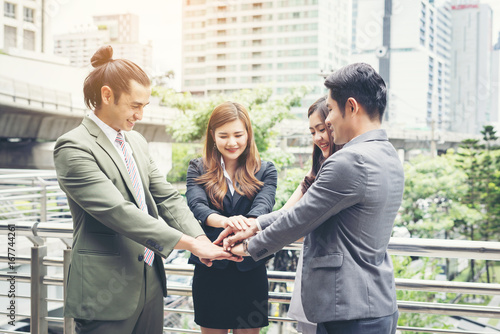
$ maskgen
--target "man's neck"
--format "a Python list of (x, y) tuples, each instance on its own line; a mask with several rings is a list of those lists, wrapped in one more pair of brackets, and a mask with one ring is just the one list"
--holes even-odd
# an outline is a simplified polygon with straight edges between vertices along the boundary
[(366, 121), (359, 124), (359, 125), (353, 133), (353, 135), (349, 141), (361, 135), (370, 131), (380, 129), (382, 124), (378, 121)]

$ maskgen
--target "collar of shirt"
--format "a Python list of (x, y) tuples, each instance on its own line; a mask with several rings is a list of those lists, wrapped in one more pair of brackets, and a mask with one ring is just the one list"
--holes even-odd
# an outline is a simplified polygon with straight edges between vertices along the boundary
[[(116, 141), (116, 137), (119, 132), (115, 130), (111, 127), (105, 123), (96, 115), (94, 111), (91, 111), (88, 115), (90, 119), (92, 119), (99, 127), (110, 141), (117, 150), (121, 157), (124, 159), (123, 154), (119, 145)], [(125, 138), (125, 135), (123, 131), (119, 131), (122, 133), (125, 143), (126, 147), (130, 154), (134, 154), (131, 147), (128, 143)]]
[(88, 116), (96, 123), (113, 145), (114, 145), (116, 137), (118, 133), (118, 132), (111, 127), (105, 123), (96, 115), (94, 111), (91, 111)]
[(235, 191), (233, 183), (225, 167), (225, 163), (222, 157), (221, 158), (221, 164), (223, 171), (223, 173), (227, 181), (228, 187), (231, 193), (233, 196)]

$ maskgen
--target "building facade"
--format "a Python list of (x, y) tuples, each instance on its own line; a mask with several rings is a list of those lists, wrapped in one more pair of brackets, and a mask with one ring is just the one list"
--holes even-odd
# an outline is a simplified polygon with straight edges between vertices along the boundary
[(492, 12), (489, 5), (480, 4), (478, 0), (454, 0), (452, 7), (453, 29), (452, 82), (452, 113), (451, 130), (461, 132), (479, 134), (482, 129), (483, 125), (488, 125), (493, 121), (491, 95), (491, 70)]
[(220, 93), (229, 93), (235, 90), (255, 87), (262, 84), (270, 84), (278, 95), (285, 93), (293, 86), (306, 85), (312, 88), (311, 94), (318, 96), (324, 93), (324, 76), (333, 70), (348, 63), (351, 38), (350, 20), (352, 8), (350, 0), (229, 0), (225, 1), (213, 0), (183, 0), (183, 35), (182, 90), (201, 95)]
[(494, 125), (497, 130), (500, 129), (500, 33), (499, 31), (497, 41), (493, 48), (492, 54), (491, 69), (491, 124)]
[(86, 31), (58, 35), (54, 37), (54, 52), (56, 55), (68, 58), (72, 66), (83, 67), (88, 66), (92, 56), (98, 48), (109, 43), (113, 48), (113, 57), (128, 59), (132, 61), (150, 73), (152, 68), (152, 44), (141, 44), (139, 41), (139, 19), (137, 15), (133, 14), (120, 14), (118, 15), (113, 15), (93, 16), (94, 27)]
[(47, 36), (50, 36), (49, 27), (49, 17), (42, 7), (45, 1), (39, 0), (4, 0), (0, 15), (0, 49), (8, 53), (10, 49), (24, 50), (30, 52), (40, 53), (53, 52), (50, 48), (51, 42)]
[[(386, 120), (389, 126), (401, 128), (414, 128), (423, 129), (427, 128), (446, 129), (449, 125), (450, 104), (451, 92), (450, 88), (451, 54), (451, 6), (448, 0), (405, 0), (393, 1), (389, 13), (385, 7), (385, 1), (354, 0), (353, 20), (352, 61), (367, 62), (380, 72), (380, 65), (383, 60), (389, 60), (389, 77), (385, 79), (389, 89), (389, 101)], [(390, 46), (384, 45), (384, 16), (390, 14)]]
[(77, 67), (85, 67), (89, 65), (92, 56), (99, 47), (109, 42), (109, 31), (105, 30), (92, 30), (90, 31), (77, 32), (58, 35), (54, 36), (54, 54), (69, 59), (70, 65)]

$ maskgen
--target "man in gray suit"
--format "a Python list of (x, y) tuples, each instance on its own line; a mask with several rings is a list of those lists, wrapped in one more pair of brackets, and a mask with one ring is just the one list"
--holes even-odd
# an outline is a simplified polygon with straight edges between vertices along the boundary
[[(224, 242), (225, 247), (237, 255), (251, 256), (256, 261), (276, 252), (288, 244), (304, 236), (304, 261), (302, 275), (302, 300), (305, 313), (309, 320), (318, 324), (318, 333), (365, 334), (384, 334), (395, 333), (398, 317), (393, 268), (387, 249), (394, 221), (402, 200), (404, 177), (402, 165), (394, 148), (389, 142), (385, 130), (381, 129), (382, 116), (386, 106), (386, 85), (370, 65), (359, 63), (346, 66), (331, 74), (325, 81), (328, 92), (327, 105), (330, 111), (326, 123), (332, 128), (335, 144), (344, 145), (343, 149), (330, 156), (323, 164), (314, 183), (295, 206), (287, 211), (282, 210), (258, 217), (257, 223), (246, 231), (230, 236), (234, 231), (228, 228), (217, 242), (221, 242), (223, 236), (229, 236)], [(245, 239), (256, 233), (254, 237)]]

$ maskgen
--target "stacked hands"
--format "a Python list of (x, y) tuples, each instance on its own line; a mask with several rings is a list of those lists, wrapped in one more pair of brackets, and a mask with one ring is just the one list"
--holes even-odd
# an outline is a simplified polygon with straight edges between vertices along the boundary
[(243, 256), (248, 256), (245, 252), (242, 242), (247, 239), (255, 235), (258, 231), (258, 229), (255, 218), (249, 218), (242, 216), (231, 216), (222, 222), (224, 229), (213, 243), (205, 236), (201, 236), (196, 239), (201, 242), (199, 244), (199, 249), (193, 249), (194, 255), (198, 256), (203, 263), (208, 266), (211, 266), (213, 260), (231, 260), (237, 262), (243, 261)]

